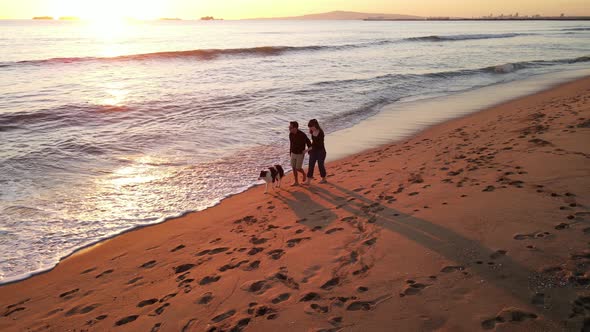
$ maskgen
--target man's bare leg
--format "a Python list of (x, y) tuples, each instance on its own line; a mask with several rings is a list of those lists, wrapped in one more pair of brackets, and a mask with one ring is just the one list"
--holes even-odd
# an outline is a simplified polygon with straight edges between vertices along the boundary
[(306, 180), (306, 175), (304, 170), (302, 169), (304, 168), (301, 168), (297, 170), (302, 173), (302, 182), (305, 182)]
[(294, 180), (295, 182), (291, 185), (294, 186), (299, 185), (298, 178), (298, 171), (296, 168), (293, 173), (294, 175)]

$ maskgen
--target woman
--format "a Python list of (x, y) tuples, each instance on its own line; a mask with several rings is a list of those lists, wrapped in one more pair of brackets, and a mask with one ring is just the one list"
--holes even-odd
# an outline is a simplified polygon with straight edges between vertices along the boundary
[(308, 151), (310, 156), (309, 160), (309, 164), (307, 176), (307, 184), (309, 184), (313, 178), (313, 175), (316, 162), (317, 162), (320, 174), (322, 179), (319, 183), (327, 183), (326, 176), (326, 170), (324, 164), (326, 157), (326, 152), (324, 142), (324, 138), (325, 136), (324, 132), (316, 119), (313, 119), (308, 122), (308, 126), (311, 136), (312, 140), (312, 144), (310, 148), (305, 151)]

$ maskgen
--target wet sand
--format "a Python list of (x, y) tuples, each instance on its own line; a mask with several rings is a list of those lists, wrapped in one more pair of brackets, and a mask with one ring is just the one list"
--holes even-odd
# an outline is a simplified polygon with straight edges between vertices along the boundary
[(292, 175), (287, 176), (281, 190), (265, 195), (263, 185), (227, 199), (214, 208), (120, 235), (62, 261), (53, 271), (0, 287), (0, 330), (5, 331), (469, 331), (486, 330), (509, 331), (578, 331), (590, 328), (590, 208), (590, 78), (586, 78), (429, 128), (409, 139), (384, 146), (328, 164), (329, 184), (291, 187)]

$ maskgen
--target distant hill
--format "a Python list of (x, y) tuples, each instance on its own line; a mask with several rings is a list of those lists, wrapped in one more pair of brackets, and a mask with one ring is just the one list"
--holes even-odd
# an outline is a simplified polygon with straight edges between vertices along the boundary
[(408, 19), (424, 19), (423, 17), (408, 15), (394, 14), (372, 13), (365, 13), (345, 11), (334, 11), (330, 12), (314, 14), (311, 14), (299, 16), (284, 17), (262, 18), (256, 18), (254, 19), (263, 20), (361, 20), (370, 18), (377, 19), (399, 20)]

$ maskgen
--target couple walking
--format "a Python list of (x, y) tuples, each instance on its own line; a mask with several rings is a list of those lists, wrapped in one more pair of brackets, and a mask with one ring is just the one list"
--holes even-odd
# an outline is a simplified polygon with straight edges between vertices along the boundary
[[(302, 183), (309, 184), (313, 178), (315, 164), (317, 163), (322, 180), (319, 183), (326, 183), (326, 170), (324, 164), (326, 156), (326, 152), (324, 142), (324, 132), (316, 119), (312, 119), (308, 123), (309, 132), (312, 139), (311, 141), (305, 133), (300, 130), (298, 122), (294, 121), (290, 122), (289, 126), (290, 154), (291, 165), (294, 173), (294, 182), (292, 186), (299, 185), (298, 173), (302, 173)], [(309, 164), (307, 177), (303, 169), (303, 162), (306, 153), (309, 153)]]

